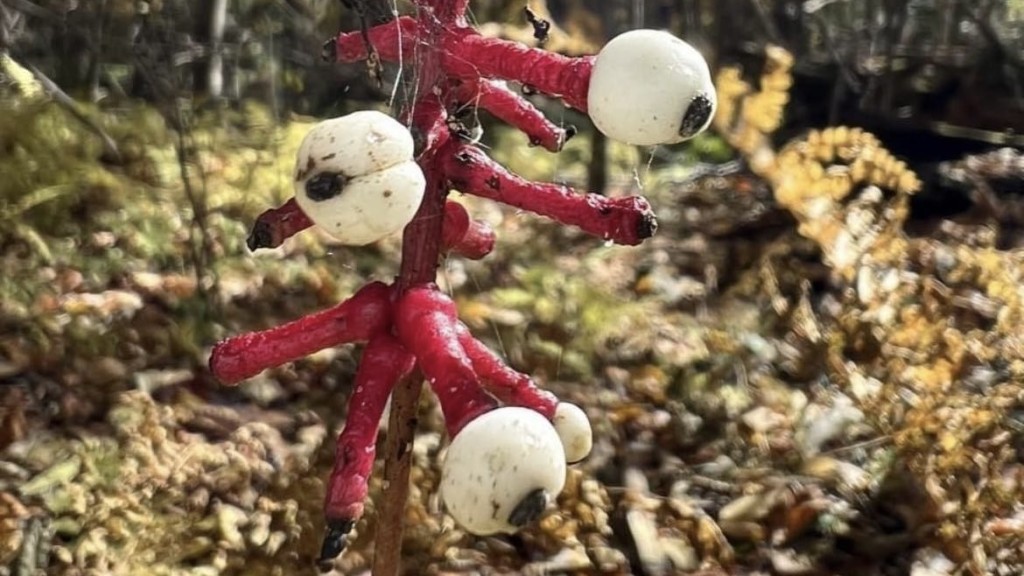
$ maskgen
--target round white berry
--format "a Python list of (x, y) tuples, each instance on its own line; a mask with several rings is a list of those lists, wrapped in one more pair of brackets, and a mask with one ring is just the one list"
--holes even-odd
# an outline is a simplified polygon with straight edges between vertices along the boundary
[(413, 159), (414, 144), (410, 133), (403, 125), (384, 113), (373, 111), (362, 111), (318, 123), (306, 136), (299, 147), (296, 160), (295, 197), (300, 208), (314, 223), (345, 244), (360, 245), (371, 243), (400, 230), (411, 220), (419, 206), (425, 190), (425, 180), (421, 170)]
[(589, 455), (593, 445), (592, 430), (588, 419), (583, 410), (573, 404), (563, 402), (558, 404), (552, 423), (562, 443), (567, 463), (575, 463), (581, 461)]
[(304, 138), (297, 151), (296, 180), (303, 179), (317, 169), (339, 172), (350, 178), (381, 170), (412, 159), (414, 151), (413, 138), (404, 125), (385, 113), (372, 110), (365, 110), (322, 121), (315, 125)]
[(691, 138), (705, 129), (712, 119), (716, 104), (716, 96), (708, 65), (700, 53), (692, 46), (667, 32), (652, 30), (634, 30), (620, 35), (608, 42), (599, 53), (594, 64), (588, 92), (589, 115), (598, 129), (608, 137), (634, 145), (672, 144)]
[(565, 453), (558, 435), (550, 422), (535, 411), (519, 407), (502, 407), (481, 415), (464, 427), (452, 441), (443, 465), (440, 492), (448, 511), (465, 530), (478, 535), (513, 532), (539, 517), (564, 486), (566, 472)]

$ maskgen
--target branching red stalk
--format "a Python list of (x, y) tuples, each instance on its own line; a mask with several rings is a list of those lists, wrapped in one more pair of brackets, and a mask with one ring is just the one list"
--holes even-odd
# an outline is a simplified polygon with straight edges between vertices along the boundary
[[(496, 240), (495, 232), (488, 224), (471, 218), (465, 208), (454, 202), (448, 201), (445, 206), (442, 245), (442, 252), (451, 252), (469, 259), (480, 260), (493, 250)], [(292, 198), (280, 208), (267, 210), (258, 217), (249, 236), (248, 245), (251, 250), (262, 248), (276, 248), (293, 235), (312, 226), (312, 223)]]
[(288, 238), (301, 231), (310, 227), (314, 224), (299, 207), (295, 199), (291, 198), (279, 208), (269, 209), (260, 215), (253, 226), (246, 244), (251, 251), (260, 248), (275, 248), (279, 246)]
[(366, 341), (372, 335), (387, 329), (391, 322), (390, 315), (391, 289), (385, 284), (374, 282), (362, 288), (349, 299), (334, 307), (267, 330), (243, 334), (222, 341), (213, 348), (210, 360), (210, 369), (223, 384), (234, 384), (258, 374), (263, 370), (300, 359), (325, 348), (350, 343)]
[(412, 288), (405, 292), (398, 303), (395, 313), (395, 326), (399, 339), (416, 357), (420, 368), (440, 401), (449, 435), (453, 437), (469, 422), (481, 414), (496, 407), (496, 401), (477, 385), (478, 379), (470, 359), (460, 344), (458, 337), (459, 325), (455, 303), (431, 285)]
[(494, 230), (486, 223), (472, 219), (464, 207), (456, 202), (448, 201), (445, 206), (445, 210), (443, 230), (443, 246), (446, 251), (450, 251), (469, 259), (478, 260), (483, 258), (493, 250), (496, 240)]
[(594, 56), (568, 57), (513, 42), (498, 42), (472, 31), (450, 39), (450, 54), (451, 73), (456, 76), (497, 78), (519, 82), (542, 93), (560, 98), (568, 105), (582, 112), (586, 112), (589, 83), (594, 61)]
[(493, 80), (482, 80), (475, 82), (465, 81), (456, 90), (457, 98), (476, 107), (486, 110), (499, 119), (517, 128), (528, 136), (532, 145), (539, 145), (552, 152), (560, 151), (565, 142), (575, 134), (576, 128), (571, 126), (567, 129), (562, 129), (551, 122), (532, 104), (518, 93), (514, 92), (501, 82)]
[[(460, 26), (452, 22), (428, 40), (413, 19), (401, 19), (369, 29), (370, 38), (382, 59), (393, 62), (414, 57), (413, 46), (429, 43), (442, 56), (445, 73), (449, 79), (464, 79), (495, 78), (519, 82), (545, 94), (561, 98), (566, 104), (583, 112), (587, 112), (587, 97), (594, 56), (567, 57), (517, 43), (482, 36), (475, 30), (465, 25), (460, 14)], [(334, 53), (338, 62), (353, 62), (366, 59), (367, 53), (361, 33), (348, 33), (337, 36), (334, 45)]]
[(558, 400), (551, 392), (538, 388), (530, 377), (511, 369), (495, 354), (472, 335), (464, 324), (458, 323), (457, 330), (459, 344), (472, 363), (473, 368), (485, 389), (506, 405), (525, 407), (534, 410), (549, 419), (554, 417)]
[[(464, 207), (447, 199), (450, 187), (527, 210), (620, 244), (636, 244), (653, 234), (657, 226), (651, 208), (641, 196), (613, 199), (593, 194), (580, 194), (563, 185), (531, 182), (509, 172), (475, 146), (462, 142), (458, 126), (448, 118), (468, 106), (482, 108), (527, 134), (533, 143), (557, 152), (572, 133), (551, 123), (529, 102), (496, 80), (511, 80), (561, 99), (585, 113), (593, 57), (568, 58), (503, 40), (483, 37), (464, 20), (469, 0), (415, 0), (416, 17), (405, 16), (371, 28), (339, 36), (331, 45), (337, 61), (351, 62), (367, 58), (369, 45), (382, 60), (413, 62), (418, 66), (415, 98), (401, 114), (415, 141), (416, 159), (427, 182), (420, 208), (403, 233), (401, 272), (392, 286), (372, 282), (338, 306), (271, 329), (233, 337), (215, 346), (209, 367), (221, 381), (230, 384), (330, 346), (368, 341), (357, 372), (345, 427), (338, 439), (335, 465), (325, 497), (326, 532), (319, 564), (326, 570), (344, 547), (347, 535), (362, 513), (375, 452), (376, 431), (387, 397), (391, 394), (391, 412), (383, 451), (385, 456), (384, 490), (378, 510), (373, 573), (377, 576), (395, 576), (399, 573), (404, 513), (408, 494), (412, 444), (424, 374), (429, 380), (443, 410), (449, 434), (453, 437), (470, 421), (501, 403), (529, 408), (552, 420), (559, 402), (553, 394), (537, 387), (531, 378), (512, 369), (473, 336), (458, 319), (455, 304), (434, 285), (440, 256), (448, 251), (470, 258), (484, 258), (495, 246), (494, 230), (471, 217)], [(294, 199), (259, 216), (247, 242), (251, 249), (279, 246), (285, 239), (312, 225)]]
[(395, 386), (413, 371), (416, 359), (397, 342), (394, 337), (384, 331), (373, 336), (363, 351), (349, 403), (349, 410), (345, 424), (337, 442), (334, 467), (326, 492), (324, 509), (329, 537), (325, 538), (321, 558), (329, 563), (322, 568), (329, 569), (329, 564), (345, 547), (347, 535), (357, 519), (361, 517), (368, 492), (368, 483), (373, 467), (377, 434), (381, 418), (390, 395)]
[[(382, 60), (391, 62), (406, 61), (411, 61), (415, 54), (417, 31), (417, 19), (407, 16), (403, 16), (389, 22), (370, 28), (367, 32), (367, 37), (376, 50)], [(334, 42), (336, 59), (341, 62), (355, 62), (364, 60), (368, 57), (367, 46), (361, 32), (354, 32), (340, 35)]]
[(468, 145), (460, 145), (455, 153), (445, 157), (444, 169), (455, 187), (467, 193), (491, 199), (545, 216), (566, 224), (578, 227), (588, 233), (620, 244), (635, 245), (652, 236), (656, 230), (656, 220), (652, 209), (645, 198), (634, 196), (614, 199), (595, 194), (578, 194), (567, 186), (548, 183), (533, 183), (513, 174), (489, 157), (481, 149)]

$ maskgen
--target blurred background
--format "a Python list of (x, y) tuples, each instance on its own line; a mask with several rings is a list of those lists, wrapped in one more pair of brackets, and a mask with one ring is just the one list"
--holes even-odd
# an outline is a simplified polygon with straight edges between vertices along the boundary
[[(722, 90), (738, 86), (730, 116), (685, 147), (641, 149), (604, 140), (582, 115), (540, 95), (530, 97), (552, 119), (581, 131), (557, 156), (529, 146), (526, 137), (487, 117), (476, 117), (487, 152), (521, 175), (611, 195), (642, 192), (652, 200), (663, 226), (643, 248), (612, 247), (513, 210), (465, 198), (472, 213), (498, 229), (497, 251), (481, 262), (446, 259), (438, 281), (458, 301), (463, 320), (513, 364), (588, 410), (599, 438), (594, 457), (573, 472), (559, 508), (522, 536), (474, 540), (445, 521), (435, 495), (442, 425), (426, 398), (406, 543), (408, 574), (512, 573), (1020, 574), (1024, 516), (1020, 506), (1024, 352), (1018, 337), (1024, 189), (1024, 0), (531, 0), (528, 7), (553, 23), (545, 48), (571, 55), (594, 53), (612, 36), (635, 27), (667, 28), (703, 51)], [(334, 304), (369, 280), (393, 278), (399, 263), (399, 239), (351, 250), (312, 230), (273, 250), (249, 253), (244, 240), (256, 215), (290, 198), (294, 149), (315, 120), (369, 107), (395, 111), (403, 104), (394, 87), (416, 71), (389, 65), (378, 87), (363, 66), (323, 62), (322, 45), (335, 35), (412, 10), (411, 2), (356, 1), (363, 14), (335, 0), (0, 0), (0, 574), (312, 574), (323, 525), (320, 503), (359, 350), (333, 349), (226, 389), (205, 369), (210, 347), (221, 337), (274, 325)], [(839, 230), (821, 229), (802, 203), (825, 177), (852, 169), (855, 157), (915, 178), (916, 187), (870, 177), (828, 197)], [(470, 20), (485, 34), (536, 44), (523, 0), (474, 0)], [(372, 550), (373, 502), (352, 549), (337, 565), (338, 574), (364, 573)], [(808, 155), (801, 142), (833, 145), (811, 164), (786, 165), (784, 151)], [(786, 173), (806, 175), (806, 187), (793, 193)], [(837, 237), (858, 249), (855, 265), (847, 262)], [(769, 94), (763, 122), (752, 94)]]

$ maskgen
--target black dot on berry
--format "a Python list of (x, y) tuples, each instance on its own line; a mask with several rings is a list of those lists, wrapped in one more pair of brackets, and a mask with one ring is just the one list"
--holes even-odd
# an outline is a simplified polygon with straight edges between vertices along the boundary
[(325, 201), (335, 197), (341, 193), (346, 183), (346, 179), (342, 174), (333, 172), (321, 172), (308, 179), (305, 184), (305, 189), (307, 197), (311, 200), (318, 202)]

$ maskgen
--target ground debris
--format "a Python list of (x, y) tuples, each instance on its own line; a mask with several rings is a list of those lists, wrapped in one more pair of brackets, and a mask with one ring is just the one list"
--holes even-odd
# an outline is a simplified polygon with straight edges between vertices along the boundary
[[(224, 573), (273, 573), (286, 555), (306, 555), (312, 567), (313, 546), (306, 546), (301, 536), (314, 533), (313, 523), (300, 508), (299, 501), (310, 488), (301, 479), (309, 465), (308, 456), (316, 447), (301, 446), (302, 439), (323, 440), (323, 435), (300, 434), (288, 441), (282, 431), (259, 422), (241, 424), (225, 439), (212, 442), (186, 429), (195, 412), (158, 405), (144, 393), (129, 392), (122, 395), (108, 416), (109, 434), (83, 433), (68, 443), (55, 438), (29, 446), (12, 446), (8, 452), (40, 472), (21, 485), (17, 495), (4, 494), (2, 502), (12, 509), (16, 523), (11, 541), (26, 546), (30, 525), (22, 520), (37, 517), (47, 520), (62, 539), (50, 559), (52, 573), (100, 570), (112, 573), (178, 573), (182, 561), (191, 564), (199, 574), (205, 569)], [(239, 552), (244, 552), (249, 560), (240, 564)]]

